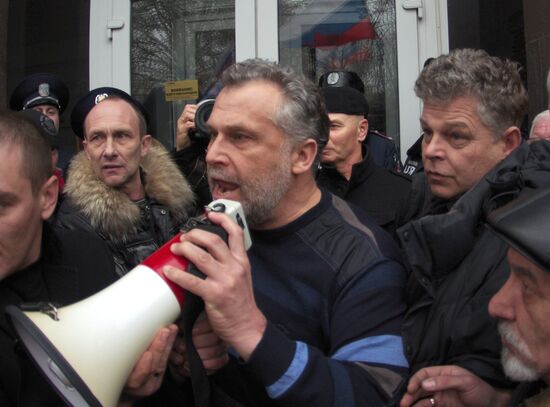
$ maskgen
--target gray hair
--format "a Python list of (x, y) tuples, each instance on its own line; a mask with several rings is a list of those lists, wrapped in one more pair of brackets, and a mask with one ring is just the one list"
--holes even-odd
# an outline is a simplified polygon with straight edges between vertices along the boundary
[(536, 115), (533, 120), (531, 126), (529, 135), (529, 139), (531, 139), (533, 135), (533, 131), (536, 123), (540, 120), (546, 118), (546, 119), (550, 119), (550, 112), (549, 110), (545, 110)]
[(279, 87), (283, 96), (282, 104), (277, 110), (273, 119), (276, 125), (296, 144), (310, 138), (316, 140), (318, 147), (318, 155), (327, 142), (329, 133), (329, 121), (318, 87), (301, 73), (295, 72), (292, 68), (278, 65), (272, 62), (260, 59), (249, 59), (229, 67), (223, 74), (222, 83), (225, 87), (235, 87), (250, 81), (260, 80), (267, 81)]
[(448, 103), (459, 97), (474, 97), (479, 101), (477, 111), (481, 120), (493, 133), (497, 140), (510, 125), (520, 127), (527, 110), (528, 96), (519, 74), (519, 64), (492, 56), (482, 50), (468, 49), (456, 49), (445, 55), (438, 57), (422, 70), (415, 84), (415, 94), (425, 102)]

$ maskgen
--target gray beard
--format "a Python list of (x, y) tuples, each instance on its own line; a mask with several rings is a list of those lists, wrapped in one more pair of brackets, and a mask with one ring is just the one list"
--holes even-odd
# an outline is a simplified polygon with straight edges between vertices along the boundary
[[(501, 360), (505, 374), (510, 378), (517, 381), (534, 381), (539, 379), (539, 375), (533, 367), (526, 365), (523, 361), (516, 357), (513, 353), (503, 346), (501, 357)], [(523, 340), (518, 334), (514, 327), (508, 322), (501, 321), (498, 326), (499, 334), (505, 338), (507, 342), (514, 346), (514, 348), (529, 360), (533, 360), (533, 357), (527, 346)]]
[(292, 176), (290, 170), (290, 150), (281, 151), (281, 160), (277, 166), (271, 171), (266, 174), (250, 174), (249, 178), (245, 180), (226, 176), (223, 170), (218, 167), (208, 167), (208, 174), (213, 177), (223, 179), (229, 182), (234, 182), (238, 184), (241, 192), (241, 204), (246, 217), (246, 220), (250, 228), (257, 228), (272, 219), (274, 210), (288, 190)]

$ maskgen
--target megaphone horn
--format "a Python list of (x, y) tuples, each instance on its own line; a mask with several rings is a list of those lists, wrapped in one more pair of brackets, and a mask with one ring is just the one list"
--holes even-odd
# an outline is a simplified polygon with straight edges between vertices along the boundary
[[(65, 401), (72, 405), (116, 406), (123, 388), (134, 365), (149, 345), (159, 329), (172, 323), (179, 316), (186, 292), (164, 276), (161, 269), (168, 264), (186, 270), (190, 263), (184, 258), (173, 255), (169, 247), (180, 240), (181, 233), (173, 238), (131, 271), (116, 282), (93, 296), (71, 305), (59, 308), (51, 304), (42, 305), (40, 309), (26, 310), (13, 306), (7, 306), (6, 312), (20, 339), (31, 357), (50, 383)], [(207, 207), (216, 210), (220, 208), (242, 226), (245, 232), (245, 246), (250, 247), (250, 239), (240, 204), (226, 200), (216, 200)]]

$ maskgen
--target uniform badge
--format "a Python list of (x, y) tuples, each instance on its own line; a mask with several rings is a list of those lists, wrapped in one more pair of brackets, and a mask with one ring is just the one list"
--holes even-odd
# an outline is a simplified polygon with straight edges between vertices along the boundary
[(96, 95), (95, 99), (95, 103), (96, 105), (102, 101), (108, 98), (109, 96), (108, 94), (104, 93)]
[(329, 85), (333, 85), (337, 84), (340, 78), (340, 77), (339, 73), (333, 72), (334, 73), (330, 73), (327, 78), (327, 84)]
[(40, 83), (38, 89), (38, 94), (42, 97), (46, 97), (50, 95), (50, 88), (48, 83)]
[(44, 132), (50, 136), (53, 137), (57, 135), (57, 131), (55, 127), (54, 122), (49, 118), (41, 114), (40, 119), (40, 124)]

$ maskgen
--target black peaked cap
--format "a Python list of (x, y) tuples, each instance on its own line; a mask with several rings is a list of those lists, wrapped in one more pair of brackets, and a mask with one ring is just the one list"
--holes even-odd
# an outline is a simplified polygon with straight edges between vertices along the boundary
[(12, 93), (10, 100), (10, 108), (13, 110), (23, 110), (44, 104), (56, 106), (59, 110), (60, 114), (64, 111), (68, 104), (69, 100), (69, 91), (67, 86), (64, 82), (58, 75), (46, 73), (37, 73), (26, 77), (18, 84)]

